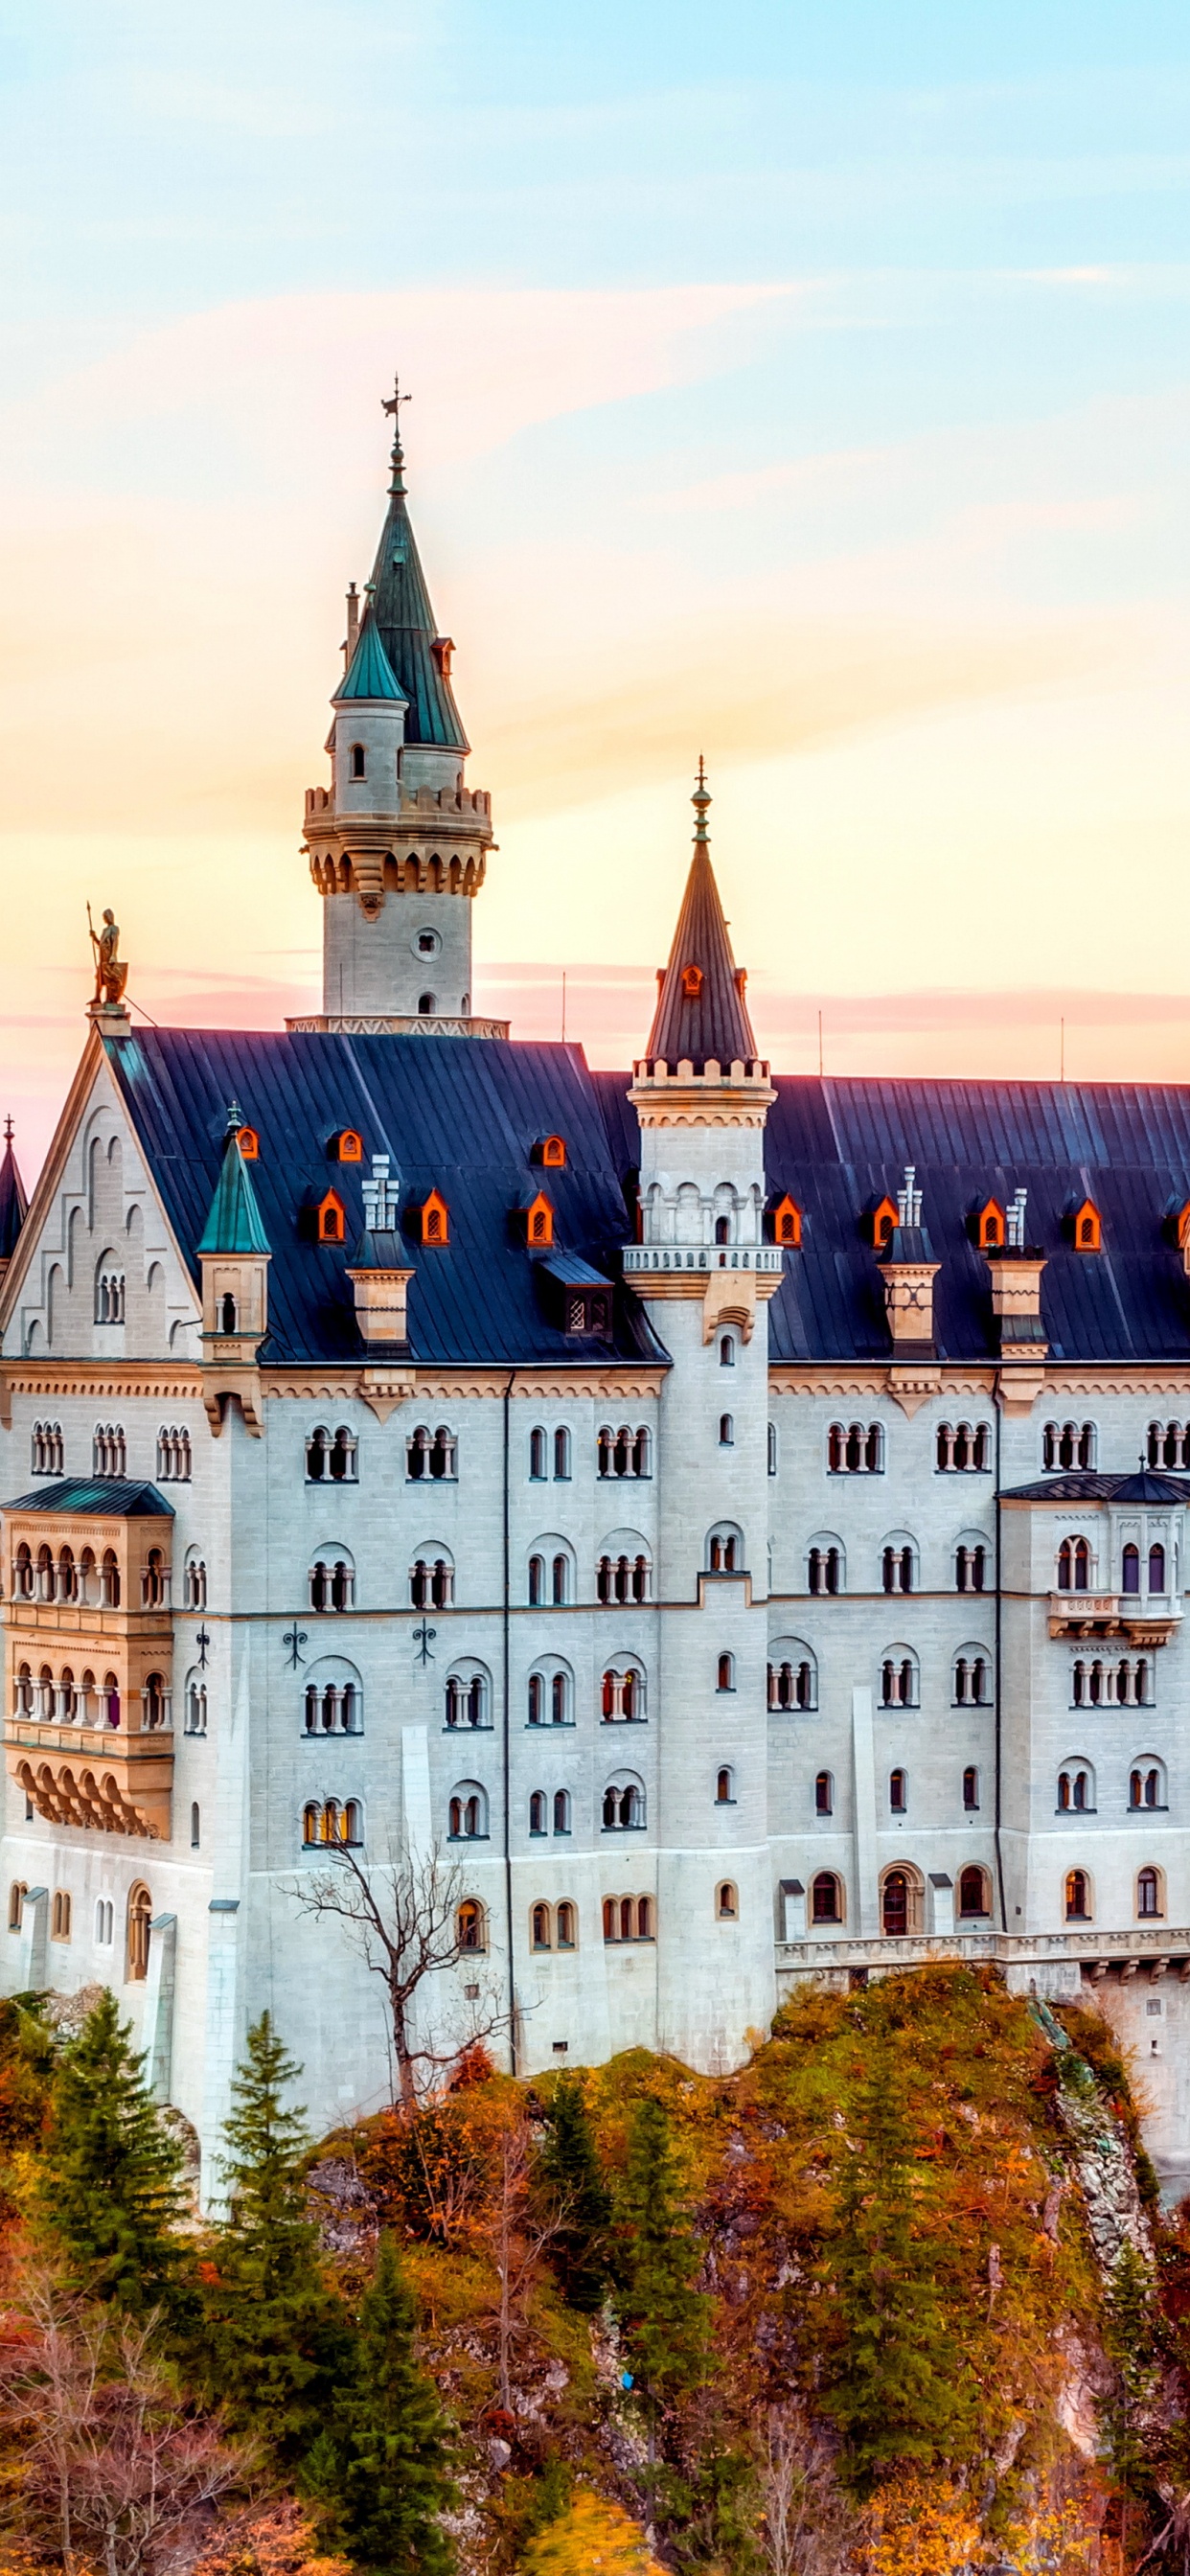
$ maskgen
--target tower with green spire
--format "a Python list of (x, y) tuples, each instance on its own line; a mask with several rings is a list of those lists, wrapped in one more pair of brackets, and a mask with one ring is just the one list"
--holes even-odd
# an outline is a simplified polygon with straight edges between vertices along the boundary
[(467, 742), (450, 681), (454, 642), (437, 629), (408, 511), (400, 421), (402, 397), (397, 388), (384, 406), (394, 421), (388, 508), (373, 570), (361, 601), (353, 583), (348, 594), (344, 672), (332, 700), (331, 785), (305, 794), (305, 844), (314, 881), (324, 901), (323, 1010), (317, 1018), (290, 1021), (291, 1028), (420, 1029), (495, 1037), (507, 1035), (507, 1024), (477, 1019), (472, 1010), (471, 905), (482, 884), (492, 835), (490, 797), (465, 785)]

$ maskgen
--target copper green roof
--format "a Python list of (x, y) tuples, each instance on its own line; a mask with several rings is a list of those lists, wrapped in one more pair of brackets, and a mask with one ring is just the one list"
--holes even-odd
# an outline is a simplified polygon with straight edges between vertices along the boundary
[(248, 1168), (239, 1145), (238, 1132), (242, 1122), (238, 1108), (233, 1104), (229, 1117), (218, 1184), (197, 1249), (200, 1254), (269, 1254), (271, 1249), (259, 1211)]
[(6, 1139), (4, 1156), (0, 1166), (0, 1259), (10, 1258), (15, 1248), (27, 1208), (27, 1198), (13, 1150), (12, 1123), (10, 1118), (6, 1123)]
[(376, 626), (370, 608), (364, 617), (350, 665), (341, 686), (335, 694), (335, 703), (347, 700), (385, 701), (403, 702), (403, 695)]
[(728, 933), (710, 859), (706, 815), (710, 800), (701, 761), (693, 799), (697, 816), (694, 853), (668, 964), (661, 981), (654, 1017), (645, 1053), (650, 1061), (664, 1060), (671, 1068), (687, 1058), (699, 1073), (710, 1059), (725, 1068), (738, 1060), (749, 1064), (759, 1053), (743, 996), (743, 976), (734, 966)]
[(433, 648), (438, 632), (408, 513), (399, 435), (394, 438), (388, 511), (369, 585), (371, 608), (385, 653), (407, 704), (405, 743), (443, 747), (465, 753), (469, 748), (451, 688)]
[(174, 1516), (173, 1506), (150, 1481), (93, 1477), (62, 1480), (18, 1497), (3, 1506), (10, 1513), (40, 1511), (58, 1515), (94, 1515), (104, 1517)]

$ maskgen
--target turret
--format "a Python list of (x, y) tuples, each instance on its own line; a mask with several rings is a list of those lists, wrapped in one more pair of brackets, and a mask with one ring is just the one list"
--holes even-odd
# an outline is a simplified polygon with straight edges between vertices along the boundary
[(383, 406), (394, 418), (389, 505), (361, 619), (355, 584), (349, 592), (345, 674), (333, 700), (331, 786), (306, 791), (305, 846), (324, 907), (323, 1009), (317, 1018), (289, 1021), (290, 1028), (414, 1029), (504, 1037), (507, 1023), (476, 1019), (472, 1013), (471, 902), (483, 882), (492, 833), (489, 796), (463, 783), (468, 746), (451, 685), (453, 642), (438, 634), (408, 512), (399, 418), (400, 394)]
[(13, 1147), (13, 1122), (9, 1116), (5, 1122), (5, 1150), (0, 1166), (0, 1280), (2, 1280), (16, 1246), (28, 1202)]
[(241, 1145), (247, 1133), (238, 1104), (230, 1104), (219, 1180), (197, 1251), (202, 1273), (204, 1400), (213, 1429), (221, 1426), (225, 1397), (236, 1394), (249, 1429), (258, 1435), (260, 1427), (257, 1378), (258, 1353), (268, 1330), (268, 1270), (272, 1254)]

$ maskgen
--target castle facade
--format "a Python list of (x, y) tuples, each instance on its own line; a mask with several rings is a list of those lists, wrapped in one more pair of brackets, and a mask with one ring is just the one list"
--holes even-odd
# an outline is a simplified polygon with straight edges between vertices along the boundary
[(472, 1010), (471, 925), (492, 839), (412, 533), (398, 437), (380, 549), (362, 603), (354, 590), (329, 742), (331, 781), (306, 796), (306, 851), (325, 926), (322, 1011), (275, 1034), (152, 1029), (104, 985), (51, 1151), (27, 1211), (10, 1149), (0, 1176), (0, 1476), (5, 1647), (4, 1989), (116, 1987), (160, 2093), (195, 2125), (209, 2181), (248, 2020), (267, 2006), (299, 2059), (312, 2120), (326, 2128), (391, 2097), (387, 1998), (349, 1926), (303, 1901), (327, 1870), (435, 1873), (452, 1909), (455, 1953), (414, 1998), (418, 2044), (434, 2052), (485, 2026), (522, 2073), (642, 2045), (727, 2069), (799, 1979), (848, 1981), (939, 1957), (992, 1963), (1025, 1992), (1096, 1996), (1143, 2059), (1153, 2148), (1172, 2175), (1190, 2163), (1190, 1713), (1182, 1579), (1190, 1472), (1190, 1091), (1174, 1086), (851, 1081), (775, 1076), (760, 1052), (717, 892), (700, 769), (690, 874), (652, 1023), (631, 1073), (592, 1073), (578, 1046), (520, 1042)]

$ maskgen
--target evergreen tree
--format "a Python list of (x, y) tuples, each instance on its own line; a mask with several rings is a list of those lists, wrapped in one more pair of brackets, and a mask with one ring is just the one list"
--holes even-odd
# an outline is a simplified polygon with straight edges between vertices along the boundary
[(439, 2520), (456, 2496), (449, 2470), (448, 2430), (433, 2384), (416, 2359), (414, 2302), (401, 2276), (394, 2240), (387, 2234), (381, 2236), (373, 2281), (361, 2304), (355, 2369), (336, 2406), (333, 2423), (321, 2436), (307, 2463), (301, 2482), (314, 2501), (327, 2545), (377, 2576), (450, 2576), (455, 2554)]
[(563, 2074), (555, 2085), (549, 2103), (549, 2121), (537, 2171), (558, 2221), (550, 2252), (565, 2299), (577, 2311), (589, 2314), (598, 2309), (609, 2281), (608, 2238), (611, 2219), (611, 2198), (603, 2178), (581, 2084), (575, 2074)]
[(894, 2462), (931, 2462), (959, 2455), (971, 2427), (977, 2394), (951, 2328), (936, 2274), (938, 2248), (927, 2203), (928, 2175), (918, 2157), (906, 2099), (907, 2077), (893, 2047), (876, 2049), (858, 2097), (853, 2139), (844, 2156), (835, 2230), (827, 2247), (823, 2269), (833, 2296), (836, 2320), (833, 2384), (824, 2401), (844, 2435), (852, 2479), (862, 2489)]
[(138, 2317), (160, 2308), (172, 2323), (180, 2322), (191, 2300), (188, 2260), (177, 2230), (185, 2208), (179, 2148), (165, 2130), (142, 2076), (143, 2060), (131, 2049), (131, 2025), (121, 2024), (115, 1997), (107, 1990), (62, 2052), (54, 2075), (50, 2129), (38, 2170), (37, 2211), (42, 2230), (64, 2264), (68, 2286), (94, 2299), (113, 2300)]
[(326, 2421), (336, 2388), (351, 2359), (351, 2333), (340, 2302), (325, 2281), (318, 2254), (317, 2229), (307, 2216), (303, 2161), (308, 2142), (303, 2112), (285, 2108), (282, 2095), (301, 2071), (288, 2057), (266, 2011), (248, 2033), (247, 2055), (232, 2085), (233, 2107), (225, 2132), (228, 2151), (222, 2162), (230, 2213), (205, 2267), (205, 2371), (212, 2399), (220, 2404), (230, 2425), (263, 2441), (280, 2461), (291, 2461), (307, 2450)]
[(1131, 2240), (1125, 2240), (1117, 2257), (1104, 2302), (1103, 2342), (1115, 2374), (1114, 2388), (1100, 2409), (1114, 2474), (1120, 2489), (1126, 2536), (1129, 2505), (1151, 2499), (1155, 2490), (1152, 2411), (1158, 2387), (1157, 2315), (1153, 2281), (1149, 2268)]
[(710, 2300), (692, 2287), (701, 2253), (680, 2205), (667, 2117), (660, 2103), (648, 2095), (637, 2103), (630, 2126), (626, 2169), (616, 2203), (618, 2272), (621, 2285), (619, 2306), (629, 2362), (654, 2410), (704, 2383), (710, 2372)]

